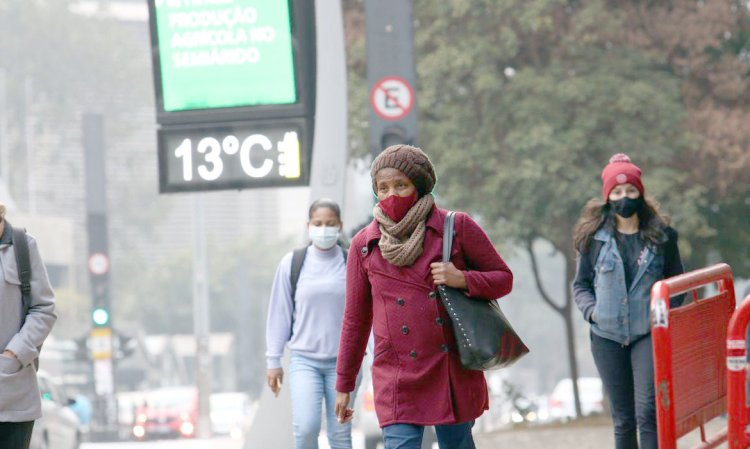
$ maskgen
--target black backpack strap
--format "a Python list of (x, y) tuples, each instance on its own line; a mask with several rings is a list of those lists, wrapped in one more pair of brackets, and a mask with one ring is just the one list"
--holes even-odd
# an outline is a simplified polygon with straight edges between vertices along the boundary
[[(12, 241), (14, 249), (22, 299), (22, 307), (21, 326), (23, 326), (30, 307), (31, 295), (31, 268), (29, 248), (25, 229), (13, 227), (7, 220), (5, 224), (11, 228), (12, 236)], [(38, 371), (39, 365), (39, 361), (37, 357), (33, 362), (36, 371)], [(38, 346), (36, 350), (41, 351), (41, 346)]]
[[(297, 285), (308, 247), (295, 249), (293, 253), (290, 276), (291, 288), (291, 295), (293, 302), (295, 298)], [(339, 246), (342, 252), (345, 264), (347, 260), (347, 252), (345, 248)]]
[(24, 314), (23, 315), (24, 319), (27, 312), (30, 306), (31, 282), (31, 267), (28, 243), (26, 237), (26, 233), (25, 229), (12, 227), (6, 220), (6, 225), (11, 227), (12, 233), (12, 239), (15, 255), (22, 297)]
[(291, 297), (294, 305), (297, 284), (300, 276), (301, 271), (306, 255), (307, 247), (295, 249), (293, 252), (290, 276), (291, 288)]

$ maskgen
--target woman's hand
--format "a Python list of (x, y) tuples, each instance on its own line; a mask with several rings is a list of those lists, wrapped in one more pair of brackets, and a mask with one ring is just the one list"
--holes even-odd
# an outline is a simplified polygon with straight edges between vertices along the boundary
[(335, 413), (339, 423), (347, 423), (351, 421), (353, 417), (354, 410), (348, 407), (350, 399), (350, 393), (336, 392)]
[(276, 397), (279, 395), (283, 381), (283, 377), (284, 373), (282, 368), (276, 368), (272, 369), (267, 369), (267, 383), (270, 388)]
[(455, 267), (452, 262), (447, 263), (439, 262), (430, 264), (432, 277), (435, 285), (445, 284), (446, 286), (465, 290), (467, 287), (466, 280), (463, 272)]

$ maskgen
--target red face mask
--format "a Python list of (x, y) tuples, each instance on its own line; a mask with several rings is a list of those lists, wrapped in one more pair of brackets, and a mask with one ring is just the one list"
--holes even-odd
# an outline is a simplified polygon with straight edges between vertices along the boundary
[(403, 197), (396, 195), (392, 195), (378, 203), (380, 209), (390, 218), (395, 222), (399, 222), (403, 219), (410, 209), (417, 201), (417, 193), (415, 189), (411, 196)]

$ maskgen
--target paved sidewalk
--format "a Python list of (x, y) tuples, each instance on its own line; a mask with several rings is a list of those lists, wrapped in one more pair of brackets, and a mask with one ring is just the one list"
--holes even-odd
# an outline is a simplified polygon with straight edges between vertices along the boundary
[[(588, 419), (562, 424), (521, 428), (516, 428), (474, 435), (478, 449), (510, 448), (517, 449), (610, 449), (614, 447), (611, 423), (608, 419), (599, 418), (597, 419)], [(700, 436), (697, 430), (679, 439), (678, 449), (690, 449), (700, 442)], [(726, 425), (726, 420), (718, 418), (706, 426), (706, 433), (709, 437)], [(727, 448), (726, 443), (718, 448)]]

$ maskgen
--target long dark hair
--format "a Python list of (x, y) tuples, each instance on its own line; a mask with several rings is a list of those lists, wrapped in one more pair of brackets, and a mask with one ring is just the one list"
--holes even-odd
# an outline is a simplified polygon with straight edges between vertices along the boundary
[[(589, 248), (594, 235), (600, 228), (609, 229), (612, 233), (616, 228), (616, 216), (609, 203), (597, 198), (592, 198), (584, 207), (580, 217), (574, 228), (573, 234), (574, 246), (581, 253), (586, 252)], [(670, 218), (659, 211), (659, 203), (649, 196), (645, 196), (643, 204), (638, 213), (639, 223), (639, 233), (642, 239), (652, 246), (657, 247), (663, 240), (664, 229), (669, 226)]]

